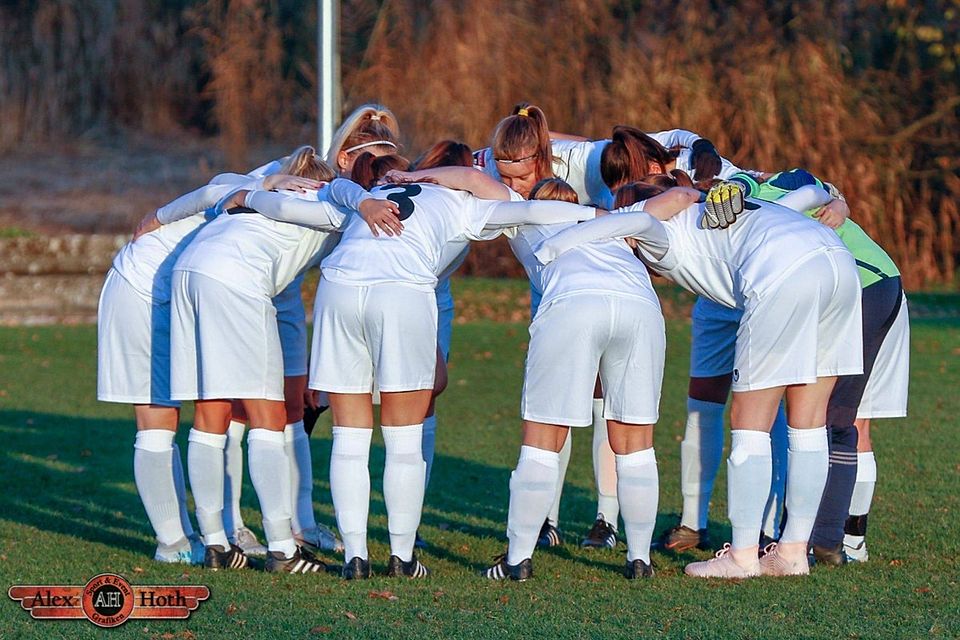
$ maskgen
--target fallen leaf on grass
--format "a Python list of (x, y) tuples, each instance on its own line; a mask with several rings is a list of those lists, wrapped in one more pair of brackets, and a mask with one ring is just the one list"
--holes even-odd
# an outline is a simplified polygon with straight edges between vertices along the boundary
[(916, 594), (917, 593), (929, 593), (933, 590), (928, 586), (925, 586), (915, 589)]
[(890, 561), (890, 566), (893, 566), (898, 567), (902, 565), (902, 561), (898, 559), (895, 559)]
[(143, 573), (144, 571), (144, 569), (142, 567), (136, 566), (131, 570), (135, 573)]
[(503, 595), (498, 598), (499, 603), (504, 605), (509, 603), (510, 599), (508, 595)]
[(328, 626), (317, 626), (310, 629), (310, 634), (324, 634), (332, 632), (332, 627)]
[(344, 614), (348, 619), (352, 621), (356, 621), (358, 619), (357, 615), (350, 611), (346, 611)]
[(371, 591), (367, 594), (369, 598), (378, 599), (382, 599), (390, 601), (396, 601), (400, 598), (390, 591), (386, 590), (384, 591)]
[(234, 603), (230, 603), (227, 607), (225, 611), (226, 615), (232, 615), (238, 611), (238, 607)]

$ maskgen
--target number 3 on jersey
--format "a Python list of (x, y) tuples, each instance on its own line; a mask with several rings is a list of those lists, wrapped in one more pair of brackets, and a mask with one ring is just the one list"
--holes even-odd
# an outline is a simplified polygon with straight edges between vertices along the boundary
[(421, 186), (416, 184), (409, 184), (405, 185), (400, 185), (389, 188), (393, 192), (386, 196), (388, 200), (395, 202), (399, 208), (399, 220), (403, 221), (410, 217), (413, 213), (415, 209), (415, 204), (412, 199), (423, 191)]

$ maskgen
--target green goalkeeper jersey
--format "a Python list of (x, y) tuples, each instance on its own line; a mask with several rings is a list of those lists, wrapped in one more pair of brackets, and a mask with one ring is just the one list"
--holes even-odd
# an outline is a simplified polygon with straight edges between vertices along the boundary
[[(898, 268), (886, 252), (858, 225), (852, 219), (847, 219), (836, 231), (855, 259), (859, 272), (862, 287), (867, 287), (883, 279), (901, 275)], [(794, 169), (773, 175), (767, 180), (761, 183), (747, 173), (738, 173), (730, 178), (745, 187), (745, 196), (769, 202), (775, 202), (787, 193), (807, 185), (815, 185), (827, 189), (823, 182), (803, 169)], [(817, 209), (812, 209), (803, 213), (811, 218)]]

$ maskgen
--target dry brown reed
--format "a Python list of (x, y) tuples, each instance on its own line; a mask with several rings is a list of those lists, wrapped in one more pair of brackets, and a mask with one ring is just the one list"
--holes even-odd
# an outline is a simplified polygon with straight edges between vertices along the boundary
[[(741, 167), (774, 170), (802, 166), (837, 184), (851, 201), (854, 217), (896, 257), (909, 288), (954, 281), (956, 272), (960, 154), (958, 9), (956, 0), (905, 1), (745, 0), (737, 3), (609, 0), (343, 0), (341, 40), (345, 111), (368, 100), (389, 104), (400, 118), (409, 156), (441, 138), (459, 138), (476, 147), (486, 144), (493, 126), (520, 99), (542, 105), (553, 129), (603, 138), (616, 123), (632, 124), (649, 131), (680, 127), (705, 135)], [(246, 146), (283, 137), (292, 146), (312, 137), (315, 4), (280, 0), (203, 0), (159, 4), (142, 0), (21, 0), (0, 5), (0, 148), (119, 127), (166, 135), (187, 130), (218, 134), (232, 164), (246, 167)], [(502, 243), (479, 250), (466, 267), (476, 273), (518, 272)]]

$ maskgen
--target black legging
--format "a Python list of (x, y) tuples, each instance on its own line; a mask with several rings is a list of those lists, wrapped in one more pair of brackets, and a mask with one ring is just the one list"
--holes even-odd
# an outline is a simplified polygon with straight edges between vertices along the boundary
[(882, 343), (901, 309), (903, 292), (901, 277), (884, 278), (862, 290), (863, 364), (864, 373), (860, 375), (839, 377), (830, 398), (827, 411), (827, 425), (830, 438), (830, 467), (827, 481), (810, 542), (820, 547), (835, 548), (842, 544), (844, 523), (848, 515), (850, 501), (856, 480), (857, 466), (857, 434), (855, 422), (859, 406)]

